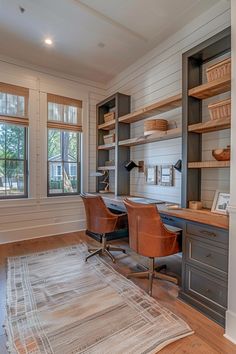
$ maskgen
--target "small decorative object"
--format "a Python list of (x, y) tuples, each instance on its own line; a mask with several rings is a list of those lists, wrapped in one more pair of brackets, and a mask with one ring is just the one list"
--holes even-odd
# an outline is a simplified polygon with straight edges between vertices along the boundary
[(104, 115), (104, 122), (108, 122), (114, 120), (115, 118), (115, 112), (109, 112), (105, 114)]
[(229, 161), (230, 159), (230, 147), (228, 144), (227, 148), (223, 149), (218, 149), (212, 150), (212, 154), (214, 158), (218, 161)]
[(202, 209), (202, 203), (199, 201), (189, 201), (189, 209), (198, 210)]
[(211, 211), (215, 213), (222, 214), (226, 215), (228, 212), (228, 208), (230, 200), (230, 195), (229, 193), (225, 193), (218, 190), (216, 190), (212, 207)]
[(99, 183), (106, 185), (105, 186), (104, 190), (99, 190), (99, 193), (107, 193), (111, 192), (109, 190), (109, 175), (108, 171), (104, 171), (100, 172), (93, 172), (89, 175), (92, 177), (100, 177), (104, 176), (104, 177), (103, 181), (99, 181)]
[(126, 166), (124, 166), (127, 171), (129, 172), (134, 168), (138, 168), (139, 170), (139, 172), (144, 172), (144, 161), (139, 161), (139, 165), (138, 165), (133, 161), (132, 160), (130, 161), (129, 162), (124, 165)]
[(106, 135), (103, 136), (104, 142), (104, 144), (111, 144), (115, 142), (115, 134), (113, 133)]
[(147, 166), (145, 170), (146, 182), (148, 184), (155, 185), (157, 182), (157, 167), (155, 166)]
[(207, 81), (210, 82), (224, 77), (227, 75), (231, 75), (231, 58), (228, 58), (226, 59), (208, 67), (206, 71)]
[(210, 115), (211, 120), (222, 119), (228, 118), (231, 117), (231, 99), (225, 99), (227, 100), (222, 100), (208, 105), (208, 107)]
[(175, 163), (174, 168), (174, 169), (178, 171), (178, 172), (182, 172), (182, 160), (180, 159)]
[(158, 166), (158, 185), (163, 186), (173, 186), (173, 165), (162, 165)]
[(159, 131), (166, 131), (168, 128), (168, 121), (163, 119), (152, 119), (144, 121), (144, 135), (150, 135), (155, 133)]

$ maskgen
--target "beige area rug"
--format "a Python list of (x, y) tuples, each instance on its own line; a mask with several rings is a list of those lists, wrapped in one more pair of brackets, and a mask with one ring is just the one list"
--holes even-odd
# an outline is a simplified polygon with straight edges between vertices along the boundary
[(101, 258), (93, 257), (85, 264), (84, 259), (88, 247), (84, 244), (35, 254), (9, 258), (8, 263), (7, 298), (7, 312), (6, 331), (8, 338), (8, 348), (10, 353), (31, 354), (41, 353), (52, 354), (73, 354), (77, 353), (90, 354), (148, 354), (157, 352), (166, 345), (176, 340), (192, 333), (190, 327), (181, 319), (162, 306), (138, 287), (117, 272)]

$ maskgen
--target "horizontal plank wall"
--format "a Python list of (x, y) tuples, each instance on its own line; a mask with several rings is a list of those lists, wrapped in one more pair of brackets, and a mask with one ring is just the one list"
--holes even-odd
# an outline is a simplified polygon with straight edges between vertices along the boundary
[(17, 64), (8, 62), (0, 59), (0, 82), (4, 82), (29, 88), (29, 198), (17, 200), (0, 200), (0, 243), (6, 243), (31, 238), (57, 234), (85, 229), (85, 217), (83, 205), (80, 196), (51, 197), (47, 198), (47, 96), (47, 92), (82, 100), (83, 104), (83, 153), (82, 170), (85, 191), (95, 191), (95, 179), (90, 177), (90, 173), (96, 168), (95, 153), (96, 145), (95, 134), (96, 120), (96, 105), (105, 95), (104, 85), (98, 83), (86, 81), (60, 75), (45, 73), (40, 70), (32, 70)]
[[(131, 95), (131, 111), (137, 110), (143, 106), (173, 95), (181, 92), (182, 82), (182, 53), (201, 42), (217, 33), (230, 25), (230, 2), (220, 2), (209, 11), (197, 18), (135, 63), (110, 82), (108, 86), (108, 95), (118, 91), (126, 94)], [(181, 157), (181, 137), (176, 139), (137, 146), (131, 148), (131, 157), (136, 163), (140, 160), (144, 160), (146, 165), (173, 164)], [(173, 202), (180, 202), (181, 188), (181, 174), (175, 171), (174, 178), (174, 187), (163, 187), (145, 184), (145, 176), (134, 169), (131, 173), (131, 194), (161, 199)], [(211, 207), (215, 189), (228, 189), (229, 172), (226, 168), (215, 173), (211, 171), (204, 171), (202, 187), (202, 195), (204, 206)], [(209, 157), (212, 149), (224, 146), (229, 143), (229, 132), (226, 131), (218, 133), (211, 133), (204, 139), (203, 150), (203, 157)], [(158, 116), (160, 118), (168, 119), (169, 123), (172, 128), (176, 126), (181, 127), (181, 109), (177, 109)], [(143, 135), (143, 121), (131, 124), (131, 137), (138, 137)], [(208, 115), (206, 106), (203, 113), (206, 120)]]

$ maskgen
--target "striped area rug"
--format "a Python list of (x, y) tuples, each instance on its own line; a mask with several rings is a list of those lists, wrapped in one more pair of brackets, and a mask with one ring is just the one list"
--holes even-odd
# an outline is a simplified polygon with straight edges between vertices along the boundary
[(11, 354), (78, 354), (142, 354), (155, 353), (168, 344), (192, 333), (190, 327), (181, 319), (162, 306), (138, 287), (117, 272), (101, 258), (93, 257), (87, 263), (83, 262), (88, 249), (85, 244), (17, 257), (8, 258), (7, 303), (7, 312), (6, 331), (8, 339), (8, 349)]

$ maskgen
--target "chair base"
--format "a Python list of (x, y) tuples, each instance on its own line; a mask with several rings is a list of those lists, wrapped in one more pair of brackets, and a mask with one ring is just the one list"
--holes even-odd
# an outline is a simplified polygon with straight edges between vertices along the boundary
[(136, 272), (131, 273), (127, 275), (127, 278), (134, 277), (142, 278), (143, 277), (148, 276), (149, 281), (148, 292), (149, 295), (152, 295), (152, 292), (153, 278), (164, 280), (165, 280), (175, 283), (173, 284), (178, 284), (178, 280), (177, 277), (171, 276), (167, 274), (161, 273), (159, 272), (163, 269), (166, 269), (166, 265), (164, 265), (160, 266), (155, 269), (154, 268), (154, 258), (149, 258), (149, 267), (146, 271)]
[(107, 243), (106, 236), (104, 233), (102, 236), (102, 247), (97, 249), (89, 249), (89, 252), (92, 252), (86, 257), (85, 261), (87, 261), (87, 260), (95, 255), (100, 255), (98, 256), (106, 255), (111, 259), (113, 263), (115, 263), (115, 259), (111, 252), (109, 251), (119, 251), (125, 253), (126, 253), (125, 249), (120, 248), (118, 247), (114, 247), (108, 244)]

